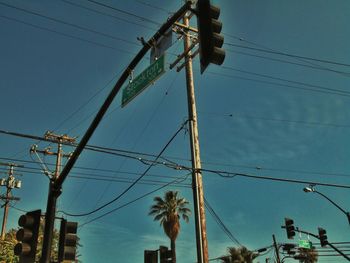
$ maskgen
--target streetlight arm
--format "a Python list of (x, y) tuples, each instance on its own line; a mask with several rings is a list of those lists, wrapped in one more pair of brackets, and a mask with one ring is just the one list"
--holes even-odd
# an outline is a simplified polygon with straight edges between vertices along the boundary
[(348, 213), (342, 208), (328, 197), (320, 192), (319, 192), (315, 190), (312, 192), (314, 192), (322, 196), (330, 202), (340, 210), (347, 216), (348, 216)]

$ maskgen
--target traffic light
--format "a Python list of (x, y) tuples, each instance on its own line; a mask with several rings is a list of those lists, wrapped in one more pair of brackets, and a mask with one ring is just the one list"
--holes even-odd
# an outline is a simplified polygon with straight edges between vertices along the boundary
[(326, 230), (322, 228), (318, 228), (319, 238), (321, 245), (321, 247), (323, 247), (327, 245), (328, 243), (326, 232)]
[(294, 224), (294, 221), (293, 220), (289, 218), (285, 218), (285, 226), (288, 239), (293, 239), (293, 238), (295, 235), (295, 228), (293, 224)]
[(61, 262), (65, 260), (75, 260), (76, 258), (76, 252), (77, 242), (78, 238), (76, 234), (77, 234), (78, 223), (76, 222), (67, 222), (67, 220), (63, 219), (61, 220), (60, 233), (59, 239), (58, 256), (58, 261)]
[(144, 253), (144, 263), (158, 263), (158, 252), (156, 249), (155, 251), (151, 250), (145, 250)]
[(200, 63), (201, 73), (203, 73), (209, 64), (212, 63), (217, 65), (221, 65), (225, 58), (225, 50), (221, 48), (224, 42), (224, 37), (220, 34), (222, 27), (222, 23), (218, 19), (220, 15), (220, 8), (217, 7), (210, 4), (210, 0), (198, 0), (197, 5), (197, 17), (199, 45)]
[(160, 263), (165, 263), (172, 262), (172, 251), (168, 249), (168, 248), (164, 246), (160, 246), (160, 250), (159, 248), (160, 254)]
[(41, 210), (36, 210), (27, 213), (19, 218), (18, 223), (21, 228), (17, 231), (16, 236), (17, 240), (21, 242), (15, 245), (14, 250), (15, 255), (19, 256), (19, 263), (31, 263), (35, 262), (36, 251), (37, 247), (39, 230), (41, 213)]

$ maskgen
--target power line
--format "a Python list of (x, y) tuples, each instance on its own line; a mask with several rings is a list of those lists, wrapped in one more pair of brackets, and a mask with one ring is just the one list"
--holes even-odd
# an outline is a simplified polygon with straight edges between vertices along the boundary
[(344, 63), (328, 60), (321, 59), (304, 56), (297, 55), (284, 52), (269, 50), (266, 49), (249, 47), (241, 45), (230, 43), (225, 43), (225, 45), (247, 49), (268, 53), (279, 55), (296, 58), (301, 59), (309, 60), (329, 64), (335, 65), (339, 66), (350, 67), (350, 64)]
[(219, 113), (207, 112), (197, 111), (200, 113), (204, 115), (212, 115), (221, 117), (238, 118), (269, 121), (278, 122), (291, 123), (308, 125), (315, 126), (333, 127), (336, 128), (350, 128), (350, 124), (340, 124), (330, 123), (314, 122), (297, 120), (281, 119), (271, 118), (265, 117), (261, 117), (243, 114), (237, 113)]
[[(81, 179), (100, 181), (112, 182), (125, 183), (133, 183), (135, 180), (125, 177), (109, 176), (84, 173), (71, 172), (70, 178)], [(162, 185), (167, 182), (166, 181), (156, 180), (147, 179), (143, 179), (141, 180), (140, 180), (139, 184), (150, 185)], [(37, 171), (29, 170), (22, 170), (20, 171), (26, 174), (31, 174), (42, 175), (43, 171), (41, 170)], [(188, 184), (176, 184), (176, 186), (189, 188), (192, 185), (187, 183)], [(175, 177), (168, 177), (162, 176), (162, 178), (170, 179)], [(152, 175), (148, 175), (149, 177), (153, 177)], [(3, 170), (1, 169), (0, 169), (1, 172)], [(138, 173), (134, 173), (132, 174), (136, 174)], [(19, 175), (18, 173), (15, 174)]]
[(125, 194), (133, 187), (137, 184), (137, 182), (141, 180), (156, 163), (159, 158), (164, 152), (176, 137), (183, 129), (187, 123), (187, 121), (186, 120), (170, 139), (162, 149), (155, 159), (153, 160), (151, 164), (148, 165), (148, 167), (141, 176), (137, 178), (134, 182), (121, 193), (110, 201), (89, 212), (77, 214), (65, 213), (66, 215), (71, 216), (77, 217), (86, 216), (94, 213), (98, 211), (111, 204), (119, 199)]
[(227, 69), (233, 71), (239, 72), (251, 75), (262, 77), (275, 80), (281, 81), (294, 84), (300, 85), (304, 86), (332, 92), (343, 93), (349, 96), (350, 94), (350, 92), (342, 90), (325, 87), (318, 85), (311, 84), (303, 82), (286, 79), (269, 75), (265, 74), (258, 73), (240, 69), (226, 66), (222, 66), (222, 68)]
[(67, 4), (87, 10), (91, 11), (92, 12), (96, 13), (113, 18), (124, 22), (127, 23), (142, 27), (148, 29), (153, 30), (157, 30), (157, 28), (153, 27), (145, 26), (147, 25), (137, 23), (130, 20), (126, 19), (113, 15), (108, 14), (104, 12), (99, 11), (77, 3), (66, 0), (60, 0)]
[[(86, 222), (80, 225), (80, 227), (81, 227), (88, 224), (93, 222), (106, 216), (112, 213), (133, 203), (162, 189), (180, 180), (180, 182), (186, 180), (191, 173), (189, 173), (183, 178), (179, 178), (174, 180), (170, 182), (143, 195), (142, 195), (135, 199), (124, 204), (105, 213)], [(65, 214), (67, 214), (63, 211), (59, 211), (61, 212)]]
[(346, 72), (332, 69), (323, 67), (316, 65), (310, 65), (294, 62), (286, 60), (279, 59), (266, 56), (262, 56), (260, 55), (243, 52), (234, 50), (226, 49), (229, 52), (246, 56), (248, 56), (263, 59), (278, 62), (293, 65), (309, 68), (319, 70), (327, 71), (344, 75), (346, 76), (346, 75), (350, 76), (350, 72)]
[(103, 7), (108, 8), (121, 13), (140, 19), (142, 21), (151, 23), (155, 25), (159, 26), (162, 24), (152, 20), (135, 14), (110, 5), (105, 4), (97, 1), (91, 0), (85, 0), (87, 1)]
[(285, 87), (294, 89), (310, 91), (325, 94), (337, 95), (339, 96), (350, 97), (350, 95), (346, 94), (328, 91), (326, 91), (318, 89), (303, 87), (295, 86), (287, 84), (280, 83), (268, 81), (261, 80), (250, 78), (221, 73), (208, 71), (207, 73), (210, 74), (225, 77), (229, 78), (238, 79), (255, 82), (260, 83), (267, 84), (275, 86)]
[(141, 45), (132, 41), (128, 40), (98, 31), (82, 26), (68, 22), (55, 18), (45, 15), (41, 14), (37, 12), (33, 11), (27, 9), (12, 5), (6, 3), (0, 2), (0, 4), (5, 6), (11, 8), (30, 14), (47, 19), (55, 22), (58, 23), (70, 26), (78, 29), (81, 30), (89, 32), (102, 36), (116, 40), (124, 42), (130, 44), (138, 46), (140, 46)]
[[(235, 165), (222, 163), (212, 162), (204, 162), (202, 164), (234, 167), (239, 167), (257, 170), (261, 170), (278, 171), (292, 173), (298, 173), (318, 175), (343, 176), (350, 177), (350, 174), (339, 173), (335, 173), (315, 171), (309, 171), (293, 169), (288, 169), (265, 167), (257, 166), (239, 165)], [(153, 154), (117, 149), (111, 148), (91, 145), (87, 145), (89, 150), (94, 150), (98, 152), (120, 156), (137, 160), (142, 162), (145, 164), (152, 162), (139, 156), (157, 157)], [(158, 163), (169, 167), (175, 169), (192, 169), (185, 166), (177, 164), (176, 162), (170, 160), (170, 159), (179, 160), (183, 161), (190, 162), (190, 160), (182, 158), (174, 157), (160, 157), (166, 161), (164, 162), (158, 162)], [(51, 142), (51, 141), (42, 137), (24, 134), (13, 132), (8, 131), (0, 130), (0, 134), (5, 134), (25, 138)], [(13, 161), (27, 163), (39, 163), (31, 161), (17, 159), (13, 158), (8, 158), (0, 157), (0, 159), (9, 161)], [(103, 169), (97, 169), (86, 167), (76, 166), (75, 169), (86, 169), (98, 171), (103, 171), (116, 172), (118, 171)], [(67, 146), (76, 147), (70, 144)], [(135, 156), (131, 156), (127, 154), (137, 155)], [(53, 164), (47, 164), (50, 165), (55, 165)]]
[(224, 178), (233, 178), (237, 176), (239, 177), (243, 177), (256, 179), (263, 180), (276, 181), (288, 183), (306, 184), (313, 185), (325, 186), (329, 187), (342, 188), (350, 189), (350, 185), (345, 185), (326, 183), (310, 181), (298, 180), (293, 179), (279, 178), (267, 176), (260, 176), (244, 173), (240, 173), (223, 171), (219, 171), (207, 169), (202, 169), (200, 170), (216, 174)]
[(232, 233), (226, 226), (222, 221), (218, 215), (215, 211), (211, 206), (207, 200), (208, 199), (204, 198), (205, 205), (210, 214), (211, 214), (219, 226), (230, 239), (235, 243), (241, 246), (243, 245), (236, 239)]
[(42, 30), (53, 33), (69, 38), (77, 40), (91, 44), (101, 47), (110, 49), (118, 52), (131, 54), (134, 55), (135, 55), (135, 53), (125, 50), (106, 45), (95, 41), (89, 40), (76, 36), (75, 36), (65, 33), (55, 30), (45, 27), (37, 25), (27, 22), (11, 17), (3, 15), (0, 15), (0, 17), (5, 19), (19, 23)]
[(155, 9), (158, 10), (165, 12), (167, 14), (172, 14), (172, 12), (171, 11), (161, 7), (151, 4), (151, 3), (139, 0), (136, 0), (134, 1), (145, 6), (147, 6)]

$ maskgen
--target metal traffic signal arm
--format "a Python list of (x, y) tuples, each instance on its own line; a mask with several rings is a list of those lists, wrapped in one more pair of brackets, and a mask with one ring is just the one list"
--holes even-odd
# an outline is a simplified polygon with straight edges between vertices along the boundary
[[(349, 261), (350, 261), (350, 258), (340, 250), (332, 244), (329, 242), (328, 242), (326, 234), (326, 230), (322, 228), (318, 228), (319, 234), (320, 235), (316, 235), (312, 233), (302, 230), (297, 227), (294, 228), (294, 226), (293, 226), (294, 230), (298, 232), (312, 236), (320, 240), (321, 244), (322, 247), (328, 245), (342, 256)], [(280, 227), (282, 228), (286, 228), (286, 225), (282, 226)]]

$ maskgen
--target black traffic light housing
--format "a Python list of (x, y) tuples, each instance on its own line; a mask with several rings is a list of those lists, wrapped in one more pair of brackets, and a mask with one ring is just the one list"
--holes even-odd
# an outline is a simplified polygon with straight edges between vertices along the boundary
[(169, 247), (164, 246), (160, 246), (159, 250), (160, 252), (160, 263), (165, 263), (172, 262), (172, 251), (167, 248)]
[(17, 240), (21, 242), (15, 245), (14, 250), (15, 255), (19, 256), (19, 263), (31, 263), (35, 262), (36, 251), (37, 247), (39, 231), (40, 224), (41, 210), (36, 210), (34, 211), (28, 212), (24, 215), (19, 218), (18, 223), (21, 228), (17, 231), (16, 236)]
[(322, 228), (319, 227), (318, 229), (320, 244), (321, 242), (321, 247), (325, 247), (328, 243), (326, 232), (326, 230)]
[(222, 27), (222, 23), (218, 19), (220, 15), (220, 8), (217, 7), (210, 4), (210, 0), (198, 0), (197, 5), (197, 17), (198, 31), (199, 45), (200, 63), (201, 73), (203, 73), (209, 64), (212, 63), (217, 65), (221, 65), (224, 61), (225, 57), (225, 50), (221, 48), (224, 42), (224, 37), (220, 34)]
[(75, 260), (76, 258), (76, 251), (78, 236), (77, 238), (77, 233), (78, 223), (76, 222), (68, 222), (67, 220), (63, 219), (61, 220), (60, 233), (59, 239), (58, 256), (58, 261), (61, 262), (65, 260)]
[(158, 251), (156, 250), (145, 250), (144, 253), (144, 263), (158, 263)]
[(295, 235), (295, 231), (294, 222), (293, 220), (289, 218), (285, 218), (285, 227), (288, 239), (293, 239), (293, 238)]

